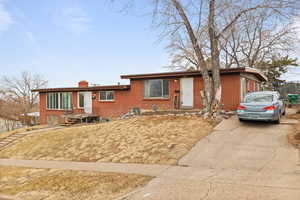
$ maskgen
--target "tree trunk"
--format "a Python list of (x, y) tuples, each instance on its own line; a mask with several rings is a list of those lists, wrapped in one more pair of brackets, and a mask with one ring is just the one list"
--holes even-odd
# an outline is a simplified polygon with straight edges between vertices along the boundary
[(208, 70), (207, 65), (204, 58), (203, 53), (200, 47), (191, 25), (187, 16), (186, 15), (184, 10), (180, 3), (176, 0), (172, 0), (172, 2), (176, 9), (178, 13), (184, 22), (185, 27), (188, 33), (188, 34), (193, 46), (193, 51), (194, 49), (199, 64), (198, 68), (201, 69), (203, 81), (204, 83), (204, 97), (206, 100), (205, 111), (211, 113), (212, 109), (211, 110), (212, 100), (212, 87)]
[(210, 0), (209, 5), (209, 11), (208, 28), (210, 40), (211, 56), (212, 63), (212, 67), (213, 89), (213, 97), (211, 108), (212, 106), (212, 113), (216, 112), (220, 109), (221, 105), (221, 96), (222, 90), (220, 76), (220, 66), (219, 53), (220, 55), (218, 44), (218, 38), (215, 27), (215, 0)]

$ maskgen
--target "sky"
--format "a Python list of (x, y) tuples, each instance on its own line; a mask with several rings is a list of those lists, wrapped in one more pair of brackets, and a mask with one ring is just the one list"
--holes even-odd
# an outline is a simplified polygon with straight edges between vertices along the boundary
[(130, 74), (166, 71), (168, 57), (166, 53), (164, 41), (158, 42), (158, 32), (151, 27), (151, 17), (135, 13), (131, 14), (121, 13), (120, 7), (105, 0), (91, 0), (87, 1), (79, 0), (0, 0), (0, 75), (15, 76), (24, 70), (40, 74), (49, 82), (49, 87), (74, 86), (81, 80), (86, 80), (93, 84), (106, 85), (129, 82), (120, 78), (120, 74)]
[[(0, 0), (0, 75), (17, 76), (23, 71), (28, 71), (42, 75), (49, 82), (48, 87), (67, 87), (76, 86), (79, 80), (86, 80), (93, 84), (109, 85), (118, 83), (127, 84), (127, 80), (120, 80), (120, 74), (149, 73), (167, 71), (168, 57), (165, 47), (166, 41), (158, 41), (158, 31), (151, 27), (151, 16), (142, 15), (135, 12), (129, 13), (121, 13), (117, 5), (109, 3), (109, 0), (4, 0)], [(293, 70), (284, 77), (290, 80), (300, 80), (300, 70)], [(295, 52), (300, 59), (300, 53)]]

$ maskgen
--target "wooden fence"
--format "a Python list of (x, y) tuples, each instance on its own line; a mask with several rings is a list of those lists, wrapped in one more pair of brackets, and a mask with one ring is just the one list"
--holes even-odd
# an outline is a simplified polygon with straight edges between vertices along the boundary
[(276, 88), (276, 89), (283, 97), (287, 97), (287, 94), (300, 94), (300, 82), (286, 82), (284, 83), (283, 83)]

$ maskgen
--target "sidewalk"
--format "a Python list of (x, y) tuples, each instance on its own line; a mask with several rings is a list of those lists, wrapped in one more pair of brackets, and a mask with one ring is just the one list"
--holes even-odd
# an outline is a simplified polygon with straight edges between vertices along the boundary
[(16, 166), (20, 167), (43, 168), (57, 169), (66, 170), (78, 170), (89, 171), (110, 172), (136, 174), (151, 176), (157, 177), (161, 174), (166, 170), (172, 166), (165, 165), (161, 165), (139, 164), (115, 163), (80, 162), (62, 161), (57, 161), (35, 160), (26, 160), (4, 159), (0, 159), (0, 166)]

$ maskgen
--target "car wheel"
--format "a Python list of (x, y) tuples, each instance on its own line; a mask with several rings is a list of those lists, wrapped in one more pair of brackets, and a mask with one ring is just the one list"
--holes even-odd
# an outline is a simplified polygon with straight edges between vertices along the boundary
[(244, 122), (246, 120), (239, 118), (240, 123), (241, 122)]
[(280, 122), (281, 114), (279, 112), (278, 117), (278, 119), (273, 122), (276, 124), (280, 124)]
[(282, 113), (283, 117), (286, 113), (286, 109), (283, 110), (285, 111)]

